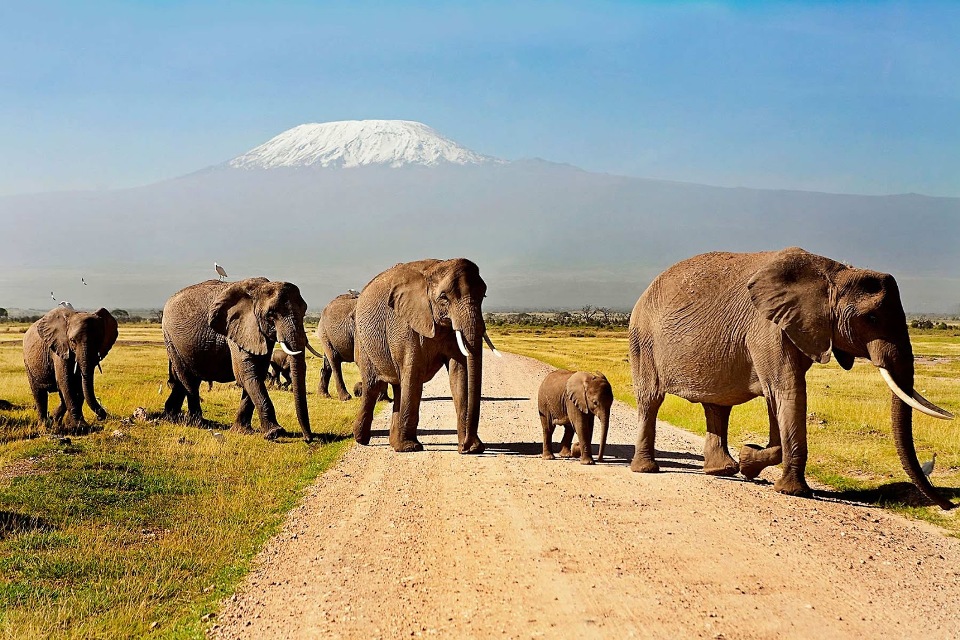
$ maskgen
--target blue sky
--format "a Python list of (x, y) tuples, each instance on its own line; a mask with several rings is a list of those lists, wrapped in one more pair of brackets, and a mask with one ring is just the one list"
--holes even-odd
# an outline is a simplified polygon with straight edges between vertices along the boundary
[(0, 194), (76, 188), (115, 188), (155, 182), (224, 161), (299, 123), (359, 118), (398, 118), (422, 121), (474, 150), (510, 159), (536, 156), (597, 171), (730, 186), (808, 189), (869, 194), (911, 192), (960, 197), (960, 3), (893, 2), (824, 3), (636, 3), (630, 2), (482, 3), (166, 2), (87, 2), (8, 2), (0, 5)]

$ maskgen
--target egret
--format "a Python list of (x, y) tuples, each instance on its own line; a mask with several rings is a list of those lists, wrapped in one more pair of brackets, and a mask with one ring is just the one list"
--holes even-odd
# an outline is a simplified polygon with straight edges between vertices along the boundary
[(220, 277), (220, 281), (223, 281), (224, 278), (228, 277), (226, 272), (223, 268), (222, 266), (215, 262), (214, 264), (216, 272), (217, 272)]
[(56, 296), (55, 298), (54, 292), (51, 291), (50, 294), (52, 300), (56, 301)]
[(222, 433), (215, 431), (209, 431), (214, 438), (214, 439), (218, 441), (221, 445), (224, 443), (224, 437)]
[(84, 286), (87, 286), (87, 283), (86, 283), (84, 278), (82, 277), (81, 276), (81, 281)]
[(70, 302), (66, 301), (60, 301), (59, 306), (69, 309), (74, 310), (73, 306)]
[(348, 289), (348, 293), (353, 296), (358, 296), (360, 292), (351, 288), (352, 289)]
[(929, 477), (934, 469), (937, 454), (938, 453), (934, 452), (931, 460), (928, 461), (921, 465), (921, 469), (925, 476)]

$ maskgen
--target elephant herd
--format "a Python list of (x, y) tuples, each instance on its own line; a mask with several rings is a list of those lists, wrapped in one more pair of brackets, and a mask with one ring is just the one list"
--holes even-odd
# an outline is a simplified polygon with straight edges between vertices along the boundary
[[(832, 355), (845, 370), (858, 358), (868, 359), (892, 390), (892, 431), (902, 466), (922, 493), (945, 510), (955, 506), (933, 488), (919, 466), (912, 436), (912, 409), (946, 420), (954, 416), (921, 397), (914, 388), (914, 358), (896, 280), (889, 274), (854, 268), (794, 247), (775, 252), (702, 254), (679, 262), (659, 275), (639, 298), (630, 316), (628, 348), (640, 428), (630, 469), (637, 472), (658, 472), (654, 446), (657, 413), (666, 393), (703, 405), (707, 428), (703, 465), (705, 474), (757, 476), (766, 466), (784, 464), (775, 490), (792, 495), (811, 496), (804, 474), (807, 460), (805, 374), (814, 362), (827, 363)], [(305, 440), (312, 440), (306, 397), (304, 349), (324, 359), (318, 394), (328, 397), (331, 376), (341, 400), (351, 398), (342, 378), (341, 363), (355, 361), (362, 376), (355, 393), (362, 399), (353, 429), (357, 443), (369, 443), (375, 403), (393, 389), (390, 444), (398, 452), (423, 450), (417, 435), (422, 388), (442, 367), (447, 370), (457, 418), (458, 451), (467, 455), (485, 451), (479, 436), (482, 374), (482, 340), (491, 346), (481, 310), (487, 287), (474, 262), (461, 258), (400, 263), (374, 277), (361, 291), (338, 296), (324, 309), (316, 332), (322, 354), (311, 347), (303, 324), (307, 306), (296, 285), (254, 277), (240, 282), (205, 281), (176, 292), (164, 306), (162, 329), (169, 362), (165, 417), (201, 421), (200, 383), (236, 381), (243, 390), (232, 429), (250, 433), (255, 409), (265, 438), (272, 439), (283, 433), (266, 389), (266, 380), (284, 377), (293, 394), (298, 422)], [(117, 340), (117, 321), (104, 309), (86, 314), (61, 305), (36, 322), (24, 336), (24, 360), (39, 419), (47, 422), (47, 393), (59, 392), (61, 403), (51, 418), (73, 433), (89, 428), (81, 413), (84, 400), (100, 420), (106, 415), (94, 394), (93, 372)], [(553, 458), (551, 438), (555, 426), (565, 426), (560, 455), (577, 455), (589, 464), (594, 415), (602, 422), (599, 457), (602, 461), (613, 393), (603, 374), (558, 371), (545, 378), (538, 399), (544, 440), (543, 458)], [(737, 461), (728, 452), (727, 435), (731, 407), (762, 396), (768, 407), (770, 431), (767, 445), (744, 445)], [(581, 446), (570, 448), (574, 430)]]

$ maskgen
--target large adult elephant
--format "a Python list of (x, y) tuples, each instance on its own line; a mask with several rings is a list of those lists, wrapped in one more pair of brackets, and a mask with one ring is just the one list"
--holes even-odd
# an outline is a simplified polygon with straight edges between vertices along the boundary
[(318, 394), (323, 397), (330, 397), (329, 386), (332, 373), (340, 401), (349, 401), (351, 396), (344, 383), (342, 373), (342, 362), (355, 362), (355, 310), (357, 305), (358, 295), (348, 293), (337, 296), (323, 309), (316, 331), (321, 350), (324, 354), (320, 380), (318, 387)]
[(354, 437), (360, 444), (368, 444), (376, 400), (389, 382), (395, 387), (389, 442), (399, 453), (424, 449), (416, 437), (423, 385), (445, 366), (449, 371), (451, 391), (457, 414), (458, 450), (462, 453), (480, 453), (485, 448), (478, 435), (482, 372), (481, 340), (487, 336), (481, 307), (487, 288), (476, 264), (466, 259), (458, 258), (443, 261), (432, 259), (398, 264), (375, 277), (360, 293), (355, 313), (356, 329), (356, 357), (363, 384), (362, 403), (354, 424)]
[(762, 395), (766, 400), (770, 423), (768, 446), (747, 445), (740, 452), (739, 470), (750, 479), (757, 476), (763, 468), (783, 462), (783, 472), (774, 489), (785, 494), (808, 496), (812, 493), (805, 480), (807, 454), (805, 374), (814, 362), (827, 363), (832, 352), (843, 369), (850, 369), (856, 357), (869, 359), (892, 390), (892, 431), (902, 466), (921, 492), (945, 510), (955, 506), (936, 492), (920, 469), (912, 437), (912, 408), (945, 420), (954, 416), (924, 399), (914, 389), (914, 359), (897, 283), (890, 274), (854, 268), (795, 247), (776, 252), (748, 253), (707, 253), (679, 262), (657, 277), (641, 296), (632, 312), (629, 330), (630, 359), (641, 427), (631, 468), (639, 473), (659, 471), (654, 455), (656, 415), (667, 392), (704, 405), (707, 428), (703, 470), (709, 474), (734, 475), (739, 467), (727, 451), (727, 430), (731, 407)]
[(118, 325), (116, 320), (104, 307), (93, 313), (80, 312), (68, 307), (58, 306), (28, 328), (23, 341), (24, 362), (39, 421), (46, 422), (48, 414), (48, 393), (57, 392), (60, 396), (60, 404), (53, 414), (54, 425), (63, 423), (69, 433), (78, 433), (87, 430), (89, 426), (84, 419), (82, 408), (84, 400), (99, 420), (106, 418), (106, 412), (96, 398), (94, 383), (94, 371), (111, 350), (118, 336)]
[(264, 438), (273, 439), (285, 432), (277, 422), (274, 408), (264, 385), (274, 347), (278, 341), (289, 357), (296, 414), (304, 437), (308, 442), (312, 439), (306, 400), (304, 348), (310, 349), (304, 329), (303, 320), (307, 307), (296, 285), (285, 282), (272, 282), (264, 278), (252, 278), (233, 283), (211, 280), (188, 287), (174, 294), (164, 305), (162, 326), (169, 362), (170, 394), (165, 404), (165, 414), (172, 419), (179, 416), (186, 398), (189, 418), (198, 422), (202, 417), (199, 392), (201, 381), (224, 382), (238, 381), (243, 390), (233, 429), (250, 433), (254, 408), (258, 410)]

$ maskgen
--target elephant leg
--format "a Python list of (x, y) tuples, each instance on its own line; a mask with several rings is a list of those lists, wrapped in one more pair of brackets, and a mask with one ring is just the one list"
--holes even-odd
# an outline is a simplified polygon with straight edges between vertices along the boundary
[(63, 421), (67, 410), (67, 406), (62, 396), (58, 393), (59, 403), (52, 415), (52, 423), (58, 427), (63, 425)]
[(240, 402), (231, 431), (235, 431), (247, 434), (255, 433), (252, 427), (252, 420), (255, 406), (245, 388), (241, 394)]
[(451, 393), (457, 416), (458, 449), (459, 453), (482, 453), (484, 446), (477, 434), (470, 428), (468, 411), (469, 397), (468, 382), (469, 384), (468, 364), (454, 359), (449, 359), (445, 364), (448, 371)]
[(552, 438), (555, 427), (551, 416), (540, 413), (540, 418), (543, 431), (543, 444), (542, 459), (552, 460), (556, 458), (552, 451)]
[(630, 465), (631, 471), (647, 473), (660, 471), (655, 459), (655, 448), (656, 420), (658, 411), (665, 397), (661, 395), (638, 395), (638, 412), (640, 428), (635, 448), (635, 453)]
[(575, 430), (571, 424), (568, 423), (563, 425), (564, 433), (561, 439), (560, 446), (559, 456), (563, 458), (571, 458), (573, 455), (571, 448), (573, 437)]
[(318, 385), (317, 392), (320, 397), (328, 398), (330, 397), (329, 390), (329, 384), (332, 371), (332, 367), (329, 360), (329, 356), (325, 355), (322, 363), (320, 380)]
[(171, 377), (169, 382), (171, 390), (169, 395), (164, 405), (164, 414), (167, 420), (175, 420), (182, 413), (183, 403), (186, 398), (186, 389), (177, 377)]
[(703, 407), (706, 418), (706, 433), (704, 453), (704, 473), (709, 475), (728, 476), (735, 476), (739, 469), (738, 463), (730, 456), (727, 443), (729, 420), (732, 407), (703, 403)]
[[(265, 439), (272, 440), (285, 434), (284, 429), (277, 423), (275, 409), (271, 400), (261, 379), (254, 376), (243, 376), (243, 387), (250, 400), (257, 409), (259, 414), (261, 430), (263, 431)], [(248, 367), (254, 367), (253, 363), (248, 363)]]
[(812, 492), (805, 480), (805, 467), (807, 460), (806, 407), (806, 391), (804, 386), (799, 386), (792, 389), (776, 391), (773, 396), (782, 445), (783, 465), (783, 473), (774, 485), (774, 489), (781, 493), (806, 497), (812, 496)]
[(49, 395), (46, 390), (38, 388), (31, 380), (31, 392), (33, 396), (38, 417), (38, 424), (45, 424), (48, 417), (48, 399)]
[(769, 440), (766, 448), (755, 444), (745, 444), (742, 448), (739, 455), (739, 461), (740, 472), (747, 478), (752, 480), (761, 474), (764, 468), (782, 463), (782, 451), (780, 431), (775, 407), (773, 402), (768, 400), (767, 405), (769, 424)]
[[(362, 445), (369, 445), (371, 429), (376, 402), (379, 391), (385, 387), (385, 383), (379, 383), (371, 374), (363, 379), (363, 385), (361, 399), (361, 404), (354, 422), (354, 435), (355, 441)], [(395, 404), (395, 411), (398, 411), (398, 406)], [(398, 403), (395, 392), (395, 403)]]
[(594, 423), (594, 416), (586, 413), (573, 422), (578, 441), (572, 448), (572, 456), (580, 458), (580, 464), (593, 465), (595, 462), (592, 456), (592, 439)]
[(334, 360), (332, 364), (332, 372), (338, 395), (340, 400), (346, 402), (353, 398), (346, 388), (343, 378), (342, 371), (342, 364), (343, 360), (337, 357)]
[[(406, 452), (423, 451), (423, 446), (417, 438), (417, 432), (419, 420), (419, 407), (422, 395), (422, 383), (410, 379), (409, 371), (407, 379), (401, 381), (401, 385), (399, 401), (395, 398), (395, 408), (399, 403), (399, 411), (395, 429), (391, 428), (390, 441), (396, 452)], [(380, 390), (375, 388), (371, 393), (370, 397), (375, 402)], [(366, 389), (364, 395), (364, 402), (368, 398)]]

